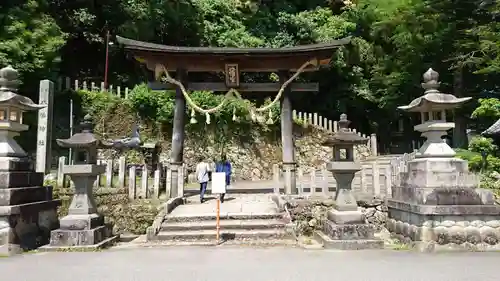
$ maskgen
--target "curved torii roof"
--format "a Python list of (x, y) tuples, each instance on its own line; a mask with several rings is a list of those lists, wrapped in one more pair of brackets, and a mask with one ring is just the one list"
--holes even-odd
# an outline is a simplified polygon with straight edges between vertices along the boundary
[(334, 50), (351, 42), (349, 37), (325, 43), (278, 48), (241, 48), (219, 47), (185, 47), (164, 45), (145, 42), (117, 36), (117, 40), (119, 44), (123, 45), (125, 49), (133, 54), (136, 59), (147, 64), (148, 68), (153, 70), (157, 63), (161, 63), (169, 70), (184, 69), (188, 71), (217, 71), (224, 70), (224, 63), (237, 63), (241, 72), (252, 72), (284, 70), (294, 70), (300, 67), (304, 62), (315, 59), (321, 64), (327, 64), (332, 56)]

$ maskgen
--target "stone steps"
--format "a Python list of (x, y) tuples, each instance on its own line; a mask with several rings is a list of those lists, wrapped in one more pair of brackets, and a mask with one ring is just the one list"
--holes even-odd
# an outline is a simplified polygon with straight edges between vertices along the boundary
[[(240, 228), (249, 229), (261, 229), (278, 228), (282, 228), (286, 225), (283, 222), (277, 219), (273, 219), (237, 220), (230, 220), (226, 219), (220, 221), (220, 229), (225, 230), (242, 229)], [(161, 226), (161, 231), (177, 231), (200, 230), (211, 230), (215, 229), (215, 221), (209, 220), (204, 221), (172, 222), (164, 222)]]
[[(260, 241), (259, 244), (263, 241), (269, 241), (285, 239), (289, 238), (286, 229), (286, 222), (283, 218), (283, 214), (272, 211), (264, 211), (265, 206), (262, 206), (263, 210), (259, 212), (258, 205), (247, 205), (243, 202), (234, 204), (229, 201), (221, 206), (220, 219), (220, 235), (221, 241)], [(157, 234), (149, 239), (150, 241), (178, 243), (184, 243), (196, 245), (199, 243), (214, 243), (216, 239), (216, 214), (214, 211), (214, 205), (209, 201), (204, 204), (193, 203), (182, 206), (183, 209), (166, 215), (161, 225)]]
[[(283, 216), (281, 214), (267, 213), (230, 213), (220, 212), (220, 220), (255, 220), (257, 219), (262, 220), (266, 220), (279, 219)], [(187, 214), (171, 216), (166, 217), (163, 223), (178, 222), (190, 222), (207, 221), (216, 220), (216, 213), (207, 213), (203, 214)]]
[[(220, 236), (222, 240), (230, 240), (253, 239), (277, 239), (282, 238), (286, 236), (286, 232), (283, 227), (278, 229), (230, 229), (220, 230)], [(216, 234), (215, 223), (212, 225), (213, 229), (192, 230), (166, 231), (161, 231), (157, 234), (156, 238), (159, 240), (176, 240), (180, 241), (199, 240), (216, 240)]]

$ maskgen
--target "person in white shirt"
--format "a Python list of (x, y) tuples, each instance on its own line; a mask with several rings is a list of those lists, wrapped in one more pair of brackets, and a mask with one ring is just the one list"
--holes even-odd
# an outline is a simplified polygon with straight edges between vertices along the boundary
[(199, 157), (199, 162), (196, 167), (196, 173), (197, 179), (200, 185), (200, 203), (204, 203), (204, 197), (207, 187), (209, 179), (209, 176), (210, 168), (208, 163), (204, 161), (203, 157)]

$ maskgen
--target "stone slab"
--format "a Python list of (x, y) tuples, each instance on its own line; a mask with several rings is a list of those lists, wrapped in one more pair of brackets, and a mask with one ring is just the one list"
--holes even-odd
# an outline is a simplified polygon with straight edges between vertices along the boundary
[(32, 250), (38, 247), (49, 243), (50, 231), (58, 227), (58, 221), (56, 208), (54, 207), (49, 209), (36, 209), (32, 212), (24, 212), (20, 215), (16, 214), (0, 216), (0, 254), (5, 255), (11, 255), (19, 253), (23, 251)]
[(39, 186), (43, 185), (44, 174), (31, 171), (0, 171), (0, 189), (7, 188), (29, 187), (32, 186)]
[(60, 220), (60, 230), (90, 230), (104, 225), (104, 216), (97, 214), (88, 214), (86, 215), (68, 215)]
[(496, 215), (500, 214), (500, 205), (442, 205), (438, 206), (434, 205), (419, 205), (392, 199), (387, 199), (387, 205), (390, 211), (391, 208), (394, 209), (422, 215), (451, 215), (455, 216), (466, 215)]
[(56, 229), (51, 232), (50, 241), (50, 246), (64, 247), (85, 246), (95, 245), (101, 242), (111, 236), (112, 231), (110, 226), (106, 225), (107, 226), (100, 226), (96, 228), (88, 230), (72, 230)]
[(321, 243), (325, 249), (350, 250), (359, 250), (378, 249), (382, 249), (384, 246), (384, 241), (375, 239), (353, 240), (336, 240), (331, 238), (322, 231), (316, 231), (314, 235), (315, 239)]
[(33, 166), (32, 162), (30, 162), (28, 158), (10, 157), (0, 157), (0, 171), (31, 171), (33, 170)]
[(77, 176), (96, 176), (101, 174), (105, 172), (106, 167), (105, 165), (89, 164), (80, 164), (76, 165), (67, 165), (63, 166), (63, 173), (65, 174)]
[(326, 221), (324, 225), (323, 232), (328, 235), (331, 239), (336, 240), (374, 240), (375, 227), (372, 225), (364, 223), (362, 224), (337, 224), (331, 221)]
[(52, 198), (52, 186), (36, 186), (32, 187), (26, 187), (16, 188), (0, 189), (0, 206), (16, 205), (35, 202), (48, 200)]
[(43, 210), (55, 209), (62, 204), (59, 199), (54, 199), (56, 200), (51, 200), (35, 202), (16, 205), (6, 206), (0, 206), (0, 216), (14, 215), (27, 214), (31, 214), (36, 213)]
[(334, 209), (330, 209), (327, 214), (327, 218), (337, 224), (361, 224), (365, 222), (365, 214), (359, 209), (356, 211), (339, 211)]
[(392, 188), (392, 199), (402, 201), (409, 203), (424, 205), (481, 205), (485, 204), (490, 205), (494, 204), (495, 200), (493, 193), (491, 191), (477, 188), (467, 187), (439, 187), (435, 188), (431, 187), (422, 187), (406, 185), (407, 186), (396, 186)]
[(50, 252), (67, 251), (69, 250), (78, 252), (79, 251), (85, 252), (88, 251), (93, 251), (101, 249), (110, 247), (112, 246), (119, 241), (120, 237), (117, 235), (118, 236), (114, 236), (107, 238), (100, 242), (96, 244), (91, 245), (69, 246), (71, 247), (65, 246), (60, 246), (46, 245), (39, 248), (38, 249), (39, 251), (44, 252)]

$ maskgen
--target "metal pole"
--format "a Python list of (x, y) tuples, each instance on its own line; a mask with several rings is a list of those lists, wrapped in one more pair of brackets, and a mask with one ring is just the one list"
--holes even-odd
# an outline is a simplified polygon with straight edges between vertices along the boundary
[(218, 194), (216, 200), (216, 244), (217, 246), (220, 242), (220, 196), (222, 195)]
[[(70, 134), (70, 138), (73, 134), (73, 101), (74, 100), (70, 99), (70, 107), (69, 120)], [(73, 149), (69, 148), (69, 152), (68, 163), (70, 166), (72, 163), (72, 150)]]
[(106, 36), (106, 48), (105, 65), (104, 82), (104, 86), (106, 90), (108, 87), (108, 74), (109, 56), (109, 42), (110, 34), (108, 29)]

